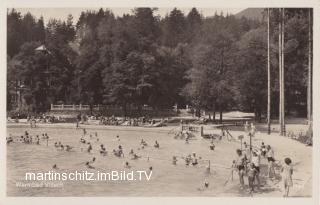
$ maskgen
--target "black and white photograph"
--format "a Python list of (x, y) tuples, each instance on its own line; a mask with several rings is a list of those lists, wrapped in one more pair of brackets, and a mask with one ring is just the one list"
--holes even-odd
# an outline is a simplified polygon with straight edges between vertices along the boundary
[(314, 7), (243, 7), (240, 3), (238, 8), (197, 7), (116, 7), (109, 6), (68, 8), (6, 7), (6, 49), (6, 72), (6, 94), (1, 94), (6, 101), (5, 164), (5, 184), (7, 197), (214, 197), (289, 198), (313, 198), (314, 168), (313, 110), (314, 12)]

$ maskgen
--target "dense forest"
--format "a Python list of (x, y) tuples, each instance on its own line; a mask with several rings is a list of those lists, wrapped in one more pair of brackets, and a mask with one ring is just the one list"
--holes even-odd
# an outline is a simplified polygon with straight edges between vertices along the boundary
[[(140, 107), (147, 105), (155, 109), (171, 108), (176, 104), (180, 107), (191, 105), (199, 110), (221, 111), (239, 110), (255, 113), (259, 119), (267, 112), (267, 34), (266, 11), (262, 11), (262, 20), (239, 18), (233, 15), (217, 14), (210, 17), (203, 17), (195, 7), (186, 14), (176, 8), (163, 17), (154, 15), (156, 8), (134, 8), (131, 13), (116, 18), (111, 9), (102, 9), (95, 11), (84, 11), (76, 21), (70, 14), (66, 21), (51, 19), (45, 26), (43, 18), (37, 19), (30, 13), (23, 15), (13, 9), (8, 10), (7, 17), (7, 111), (21, 109), (31, 112), (45, 112), (50, 108), (50, 104), (90, 104), (118, 105), (126, 109), (131, 106)], [(307, 113), (308, 44), (308, 28), (310, 21), (308, 17), (309, 9), (285, 9), (285, 37), (284, 62), (285, 75), (285, 109), (287, 114), (306, 117)], [(271, 103), (271, 113), (273, 117), (277, 116), (279, 111), (278, 26), (278, 9), (271, 9), (270, 28)]]

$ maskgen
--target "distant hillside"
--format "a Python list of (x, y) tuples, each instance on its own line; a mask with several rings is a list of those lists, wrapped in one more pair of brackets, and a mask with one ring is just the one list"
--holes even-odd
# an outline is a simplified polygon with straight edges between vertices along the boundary
[(243, 10), (236, 14), (234, 15), (238, 18), (247, 17), (245, 18), (259, 20), (261, 21), (263, 18), (263, 8), (248, 8), (244, 10)]

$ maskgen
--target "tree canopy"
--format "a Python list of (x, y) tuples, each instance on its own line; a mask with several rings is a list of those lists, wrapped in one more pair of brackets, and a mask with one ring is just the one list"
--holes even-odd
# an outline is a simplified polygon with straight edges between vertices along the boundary
[[(156, 8), (134, 8), (131, 13), (116, 17), (111, 10), (102, 8), (97, 11), (83, 11), (76, 21), (70, 14), (66, 21), (52, 19), (45, 25), (42, 17), (37, 19), (30, 13), (23, 15), (15, 10), (7, 10), (7, 34), (8, 84), (7, 89), (8, 109), (14, 109), (17, 103), (16, 92), (20, 92), (23, 101), (29, 111), (41, 112), (48, 110), (51, 103), (60, 103), (71, 104), (80, 103), (92, 105), (97, 104), (119, 105), (126, 109), (132, 106), (140, 108), (145, 105), (151, 106), (155, 109), (170, 108), (177, 103), (179, 107), (190, 105), (199, 110), (223, 111), (238, 110), (253, 112), (260, 118), (266, 112), (267, 84), (267, 30), (265, 21), (252, 20), (244, 17), (239, 19), (232, 15), (216, 14), (211, 17), (205, 17), (194, 7), (186, 14), (177, 8), (172, 9), (164, 18), (155, 15)], [(285, 68), (286, 108), (288, 113), (295, 113), (302, 116), (306, 115), (306, 108), (308, 49), (307, 45), (308, 26), (307, 9), (286, 9), (285, 32)], [(277, 27), (278, 15), (276, 9), (271, 9), (271, 62), (273, 115), (277, 114), (278, 89), (277, 58)], [(47, 50), (41, 51), (34, 50), (43, 44)]]

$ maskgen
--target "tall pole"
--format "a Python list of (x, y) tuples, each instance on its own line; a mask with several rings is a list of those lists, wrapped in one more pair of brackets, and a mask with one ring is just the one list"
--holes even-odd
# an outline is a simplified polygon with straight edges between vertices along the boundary
[(311, 28), (312, 24), (311, 17), (311, 9), (309, 9), (308, 16), (308, 78), (307, 97), (307, 111), (308, 125), (311, 125), (312, 123), (312, 51), (311, 32)]
[(270, 12), (268, 7), (267, 12), (267, 47), (267, 66), (268, 84), (268, 94), (267, 117), (268, 133), (270, 136), (271, 128), (271, 121), (270, 117), (271, 107), (271, 87), (270, 80), (271, 75), (270, 70)]
[(279, 62), (278, 60), (279, 66), (279, 128), (280, 126), (279, 132), (280, 130), (279, 134), (282, 135), (282, 67), (282, 56), (281, 52), (282, 52), (281, 46), (282, 40), (282, 29), (281, 16), (282, 18), (281, 12), (281, 8), (279, 8), (279, 16), (278, 23), (279, 29), (278, 36), (279, 54)]
[(285, 8), (283, 8), (282, 11), (282, 36), (281, 40), (282, 40), (281, 46), (282, 53), (281, 51), (282, 57), (281, 56), (282, 63), (282, 67), (281, 65), (282, 73), (282, 93), (281, 91), (282, 95), (282, 135), (285, 136), (286, 134), (285, 116), (285, 77), (284, 60), (284, 41), (285, 35), (284, 37), (285, 31)]

